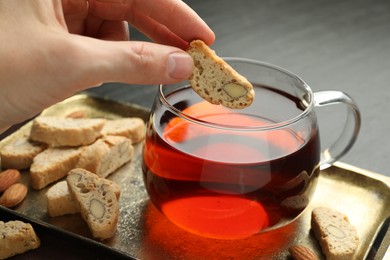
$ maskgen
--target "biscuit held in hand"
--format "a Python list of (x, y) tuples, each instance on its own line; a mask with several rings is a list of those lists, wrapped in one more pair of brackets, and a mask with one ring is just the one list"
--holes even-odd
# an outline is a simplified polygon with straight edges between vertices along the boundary
[(203, 98), (213, 104), (220, 104), (226, 107), (233, 108), (245, 108), (252, 104), (255, 94), (253, 87), (248, 80), (237, 72), (221, 58), (216, 55), (214, 51), (209, 48), (202, 40), (195, 40), (190, 43), (190, 48), (186, 51), (190, 54), (194, 61), (194, 67), (193, 72), (189, 79), (192, 88)]

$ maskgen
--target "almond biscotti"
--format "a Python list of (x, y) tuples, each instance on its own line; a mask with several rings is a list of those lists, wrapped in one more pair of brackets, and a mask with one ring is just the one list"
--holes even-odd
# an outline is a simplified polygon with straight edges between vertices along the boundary
[(101, 131), (106, 121), (105, 119), (95, 118), (64, 118), (49, 116), (38, 116), (33, 122), (30, 133), (30, 139), (36, 141), (44, 143), (52, 147), (56, 147), (73, 146), (73, 147), (87, 145), (92, 143), (98, 139), (101, 135)]
[(33, 160), (33, 162), (30, 168), (30, 179), (32, 187), (37, 190), (42, 189), (48, 185), (65, 177), (69, 171), (75, 167), (79, 159), (83, 147), (69, 148), (61, 147), (56, 148), (49, 148), (45, 150), (36, 156)]
[[(67, 183), (65, 179), (64, 181), (60, 181), (50, 187), (46, 193), (47, 203), (47, 209), (49, 217), (54, 217), (78, 213), (80, 212), (78, 205), (73, 198), (69, 191)], [(119, 199), (121, 191), (120, 187), (117, 183), (107, 180), (107, 183), (111, 185), (117, 198)]]
[(47, 209), (49, 217), (54, 217), (78, 213), (80, 212), (78, 206), (69, 192), (67, 183), (64, 179), (64, 181), (60, 181), (55, 184), (48, 189), (46, 193), (47, 201)]
[(16, 220), (7, 222), (0, 221), (0, 259), (5, 259), (12, 256), (26, 252), (26, 251), (38, 248), (40, 245), (40, 240), (36, 234), (31, 224)]
[(75, 200), (79, 206), (81, 215), (86, 222), (94, 238), (102, 240), (110, 238), (115, 234), (119, 216), (119, 202), (116, 196), (113, 186), (109, 183), (107, 179), (101, 178), (95, 174), (80, 168), (72, 169), (66, 178), (69, 190)]
[(141, 118), (133, 117), (125, 118), (111, 120), (107, 120), (102, 130), (102, 134), (106, 136), (107, 135), (122, 136), (129, 138), (134, 144), (140, 142), (144, 139), (145, 135), (145, 122)]
[(101, 177), (106, 177), (112, 173), (131, 160), (133, 156), (134, 149), (131, 142), (128, 138), (120, 136), (105, 136), (94, 143), (86, 147), (81, 154), (77, 164), (75, 167), (78, 168), (82, 168), (94, 173)]
[(312, 212), (311, 226), (316, 238), (319, 242), (323, 252), (326, 256), (326, 260), (348, 260), (352, 259), (359, 244), (359, 239), (355, 227), (351, 225), (346, 215), (332, 209), (324, 207), (317, 207)]
[(22, 136), (23, 137), (16, 138), (11, 142), (2, 148), (0, 152), (1, 162), (1, 167), (4, 169), (16, 169), (20, 170), (24, 169), (28, 169), (31, 165), (34, 157), (45, 149), (46, 147), (44, 144), (30, 141), (29, 142), (28, 137)]
[(211, 49), (201, 40), (195, 40), (190, 43), (189, 49), (186, 51), (190, 54), (194, 61), (194, 66), (192, 74), (189, 79), (192, 88), (203, 98), (213, 104), (220, 104), (226, 107), (233, 108), (245, 108), (252, 104), (255, 94), (252, 84), (244, 77), (237, 72)]

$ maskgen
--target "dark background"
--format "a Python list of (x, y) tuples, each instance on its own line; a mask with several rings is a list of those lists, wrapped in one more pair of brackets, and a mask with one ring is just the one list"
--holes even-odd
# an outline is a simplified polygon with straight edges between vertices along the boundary
[[(299, 1), (281, 0), (187, 0), (186, 2), (206, 21), (216, 34), (216, 40), (213, 46), (218, 55), (241, 57), (264, 61), (275, 64), (295, 73), (305, 80), (314, 91), (327, 90), (338, 90), (348, 93), (357, 103), (362, 113), (362, 127), (357, 142), (350, 151), (341, 161), (369, 170), (390, 176), (390, 109), (389, 105), (390, 93), (390, 0), (303, 0)], [(136, 86), (117, 83), (110, 83), (88, 91), (89, 93), (117, 100), (135, 103), (150, 107), (156, 92), (156, 86)], [(320, 125), (324, 146), (328, 145), (338, 134), (345, 118), (345, 109), (337, 106), (333, 108), (325, 108), (318, 111)], [(132, 40), (148, 40), (141, 34), (131, 27)]]

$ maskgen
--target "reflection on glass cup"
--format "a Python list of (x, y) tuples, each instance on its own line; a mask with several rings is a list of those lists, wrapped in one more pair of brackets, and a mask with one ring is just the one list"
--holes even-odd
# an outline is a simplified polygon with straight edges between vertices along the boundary
[[(360, 113), (354, 102), (344, 93), (337, 91), (328, 91), (313, 93), (307, 84), (294, 74), (273, 65), (251, 60), (227, 57), (226, 61), (253, 84), (256, 94), (255, 100), (249, 108), (234, 110), (208, 103), (199, 97), (192, 89), (187, 81), (169, 85), (161, 85), (150, 115), (143, 154), (143, 169), (145, 185), (152, 202), (170, 221), (192, 233), (207, 237), (222, 239), (235, 239), (247, 237), (261, 232), (286, 225), (299, 216), (309, 203), (315, 189), (320, 169), (328, 167), (348, 151), (356, 139), (360, 126)], [(343, 103), (348, 109), (348, 117), (341, 135), (333, 145), (326, 149), (321, 149), (315, 107)]]

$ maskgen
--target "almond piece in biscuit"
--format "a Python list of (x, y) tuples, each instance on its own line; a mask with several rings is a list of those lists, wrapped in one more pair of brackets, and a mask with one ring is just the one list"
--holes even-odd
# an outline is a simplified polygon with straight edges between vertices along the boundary
[(195, 40), (190, 43), (189, 49), (186, 51), (190, 54), (194, 61), (194, 66), (192, 74), (189, 79), (192, 88), (204, 99), (213, 104), (220, 104), (229, 108), (239, 109), (247, 107), (252, 104), (255, 94), (252, 84), (235, 70), (221, 58), (201, 40)]
[(323, 252), (326, 256), (326, 260), (347, 260), (352, 259), (359, 244), (359, 239), (355, 227), (351, 225), (346, 215), (342, 214), (342, 213), (332, 209), (324, 207), (317, 207), (312, 212), (311, 226), (316, 238), (319, 242)]
[(80, 168), (77, 168), (70, 171), (67, 177), (67, 182), (69, 190), (74, 199), (79, 206), (81, 215), (88, 225), (93, 237), (102, 240), (110, 238), (115, 235), (119, 214), (119, 202), (115, 193), (115, 189), (111, 182), (106, 179), (99, 177), (95, 174)]

